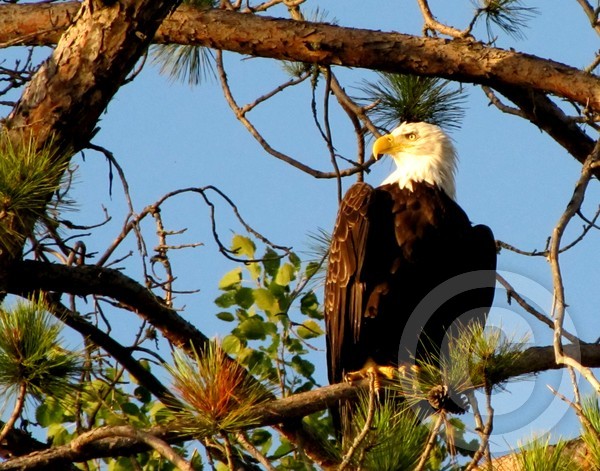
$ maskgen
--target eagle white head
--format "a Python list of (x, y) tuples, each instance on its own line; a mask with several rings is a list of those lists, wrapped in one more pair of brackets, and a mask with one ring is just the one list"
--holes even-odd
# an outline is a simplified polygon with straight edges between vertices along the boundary
[(425, 182), (439, 186), (450, 198), (455, 199), (455, 175), (458, 158), (454, 147), (449, 137), (438, 126), (422, 122), (412, 123), (404, 122), (390, 133), (379, 138), (373, 143), (373, 155), (377, 158), (383, 154), (389, 154), (395, 161), (397, 169), (382, 182), (382, 184), (397, 183), (400, 187), (412, 190), (414, 182)]

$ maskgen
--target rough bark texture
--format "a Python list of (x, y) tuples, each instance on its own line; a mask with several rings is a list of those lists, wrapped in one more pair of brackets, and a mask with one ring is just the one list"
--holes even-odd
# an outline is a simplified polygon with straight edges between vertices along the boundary
[[(310, 62), (443, 77), (453, 80), (490, 85), (510, 85), (554, 94), (600, 111), (600, 80), (596, 76), (554, 61), (520, 53), (486, 46), (480, 43), (466, 40), (451, 40), (419, 37), (396, 33), (341, 27), (323, 23), (301, 22), (219, 10), (200, 10), (182, 5), (166, 19), (154, 38), (154, 42), (206, 46), (251, 55), (286, 60)], [(0, 43), (9, 43), (22, 36), (21, 44), (51, 44), (56, 40), (61, 29), (67, 25), (78, 7), (77, 2), (51, 5), (4, 5), (0, 7)]]
[[(24, 137), (31, 136), (39, 148), (46, 147), (51, 140), (57, 149), (56, 157), (75, 152), (88, 142), (92, 135), (99, 117), (149, 44), (163, 18), (178, 4), (178, 0), (124, 0), (110, 2), (110, 6), (92, 0), (82, 3), (71, 26), (64, 32), (51, 56), (34, 75), (17, 104), (3, 123), (15, 143)], [(14, 253), (0, 252), (0, 294), (4, 289), (10, 264), (19, 251)], [(19, 215), (0, 222), (12, 226), (9, 231), (27, 236), (33, 227), (21, 227)], [(48, 21), (47, 30), (56, 27), (53, 21), (54, 16), (44, 9), (47, 14), (42, 16)], [(30, 31), (24, 26), (22, 31)], [(4, 10), (0, 16), (4, 19)]]
[[(547, 131), (581, 161), (587, 156), (590, 139), (575, 126), (564, 126), (566, 119), (545, 94), (549, 93), (576, 102), (595, 111), (600, 111), (600, 80), (595, 76), (556, 62), (463, 40), (452, 41), (270, 18), (219, 10), (198, 10), (182, 7), (165, 21), (156, 35), (158, 26), (171, 8), (179, 3), (175, 0), (120, 0), (103, 3), (91, 0), (83, 2), (25, 5), (13, 4), (0, 6), (0, 46), (57, 44), (55, 51), (29, 84), (5, 124), (10, 131), (31, 133), (40, 146), (52, 138), (71, 152), (84, 146), (93, 134), (98, 119), (152, 39), (160, 43), (194, 44), (270, 58), (348, 66), (443, 77), (453, 80), (489, 85), (499, 90), (526, 112), (532, 121)], [(82, 295), (91, 294), (106, 295), (128, 306), (153, 325), (176, 345), (203, 344), (207, 337), (163, 304), (151, 292), (117, 271), (94, 267), (69, 267), (15, 262), (6, 254), (0, 254), (0, 290), (7, 286), (10, 292), (23, 293), (41, 289)], [(295, 397), (288, 402), (274, 401), (261, 412), (265, 424), (277, 423), (322, 409), (340, 399), (355, 397), (356, 387), (345, 383)], [(141, 445), (130, 439), (115, 438), (94, 442), (82, 448), (61, 447), (29, 456), (30, 464), (58, 470), (67, 462), (134, 453)], [(547, 348), (528, 351), (523, 364), (505, 373), (509, 377), (557, 367), (552, 350)], [(591, 367), (600, 366), (600, 346), (581, 346), (581, 363)], [(117, 355), (125, 355), (120, 345), (112, 343), (97, 332), (90, 330), (98, 344)], [(280, 429), (301, 444), (301, 432), (293, 419)], [(159, 383), (153, 385), (156, 396), (168, 396)], [(0, 464), (0, 470), (11, 466), (19, 466), (16, 459), (12, 464)], [(154, 377), (140, 377), (151, 387)]]
[(11, 276), (7, 286), (7, 292), (21, 295), (38, 291), (65, 292), (80, 296), (93, 295), (106, 296), (117, 301), (137, 314), (156, 328), (175, 346), (189, 349), (192, 343), (197, 349), (203, 348), (209, 339), (195, 327), (184, 319), (174, 310), (168, 307), (149, 290), (125, 275), (118, 270), (93, 266), (68, 266), (32, 261), (15, 262), (10, 269)]
[[(228, 50), (244, 54), (296, 61), (314, 62), (441, 77), (459, 81), (491, 86), (515, 103), (532, 123), (544, 130), (579, 161), (583, 162), (593, 147), (593, 140), (573, 122), (547, 97), (546, 92), (576, 102), (590, 110), (600, 111), (600, 80), (596, 76), (559, 63), (525, 54), (485, 46), (479, 43), (465, 40), (448, 40), (418, 37), (400, 34), (340, 27), (332, 25), (271, 18), (220, 10), (200, 10), (182, 5), (164, 21), (154, 37), (154, 42), (204, 46)], [(0, 5), (0, 44), (54, 44), (76, 14), (80, 4), (75, 1), (63, 4), (31, 5)]]
[[(99, 117), (145, 50), (162, 20), (178, 2), (174, 0), (120, 0), (108, 6), (92, 1), (82, 3), (73, 23), (62, 35), (52, 55), (35, 75), (5, 123), (10, 130), (23, 129), (35, 136), (38, 143), (42, 144), (52, 136), (69, 149), (77, 150), (90, 139)], [(43, 30), (55, 28), (59, 17), (66, 19), (73, 17), (73, 7), (61, 16), (42, 6), (48, 25)], [(32, 30), (30, 26), (23, 28), (25, 32)]]
[[(85, 446), (74, 447), (67, 445), (36, 452), (0, 465), (0, 470), (29, 469), (57, 469), (66, 462), (79, 462), (96, 458), (111, 456), (125, 456), (148, 449), (143, 443), (130, 438), (115, 437), (85, 441)], [(322, 410), (340, 400), (348, 400), (356, 397), (360, 389), (368, 388), (368, 379), (357, 383), (345, 383), (328, 386), (312, 391), (269, 402), (257, 410), (258, 422), (262, 425), (271, 425), (301, 417)], [(562, 368), (555, 363), (553, 346), (529, 348), (505, 373), (504, 380), (518, 376), (535, 374), (540, 371)], [(600, 345), (569, 346), (565, 347), (565, 353), (579, 359), (583, 365), (594, 368), (600, 366)], [(165, 428), (157, 427), (146, 431), (172, 443), (180, 443), (194, 438), (189, 436), (175, 435)], [(334, 463), (323, 460), (321, 466), (328, 467)]]

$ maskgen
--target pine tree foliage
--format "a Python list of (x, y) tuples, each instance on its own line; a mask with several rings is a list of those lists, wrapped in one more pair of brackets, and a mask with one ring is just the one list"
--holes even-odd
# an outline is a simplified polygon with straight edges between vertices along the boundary
[(5, 394), (15, 394), (20, 386), (25, 386), (29, 396), (39, 401), (46, 397), (63, 398), (73, 391), (83, 370), (80, 352), (67, 350), (62, 346), (61, 325), (53, 320), (41, 300), (27, 302), (19, 301), (11, 308), (0, 309), (0, 393)]
[(423, 121), (450, 129), (459, 128), (464, 115), (465, 92), (461, 89), (452, 89), (450, 82), (437, 78), (382, 72), (378, 74), (378, 80), (373, 82), (367, 81), (362, 85), (361, 90), (366, 101), (377, 105), (369, 112), (375, 124), (382, 129), (390, 130), (403, 122), (416, 122)]
[(259, 383), (251, 380), (246, 371), (239, 363), (228, 360), (220, 345), (213, 341), (204, 350), (201, 355), (196, 352), (192, 358), (178, 349), (174, 353), (174, 364), (169, 369), (173, 379), (173, 386), (178, 395), (188, 407), (185, 411), (179, 412), (173, 426), (185, 433), (189, 433), (200, 438), (212, 435), (240, 430), (256, 424), (256, 408), (268, 399), (268, 390)]
[[(356, 467), (361, 466), (365, 469), (388, 471), (414, 469), (418, 463), (428, 436), (428, 429), (405, 403), (386, 396), (376, 407), (372, 423), (368, 434), (361, 446), (361, 452), (356, 454)], [(361, 394), (357, 406), (357, 413), (353, 424), (357, 433), (364, 428), (368, 412), (368, 394)]]
[(531, 441), (522, 446), (517, 456), (517, 460), (521, 471), (583, 471), (576, 459), (576, 457), (567, 450), (567, 441), (561, 440), (551, 445), (549, 437), (543, 437)]
[(581, 405), (583, 414), (584, 414), (586, 420), (582, 423), (582, 432), (581, 437), (585, 444), (589, 453), (591, 463), (590, 464), (594, 470), (600, 470), (600, 407), (597, 396), (593, 395), (584, 398)]
[(478, 0), (478, 4), (477, 14), (484, 18), (488, 37), (492, 41), (494, 37), (494, 26), (498, 27), (504, 32), (516, 38), (521, 39), (524, 37), (523, 29), (526, 28), (528, 22), (537, 12), (537, 8), (525, 6), (523, 0)]
[[(159, 67), (160, 73), (168, 76), (174, 81), (187, 82), (190, 86), (194, 86), (198, 85), (204, 81), (215, 76), (214, 67), (214, 56), (210, 49), (202, 46), (190, 46), (174, 44), (168, 44), (164, 45), (156, 45), (151, 48), (152, 62)], [(215, 7), (217, 2), (214, 0), (187, 0), (183, 3), (196, 8), (211, 8)]]
[(51, 220), (46, 211), (49, 195), (54, 194), (61, 186), (62, 177), (68, 166), (67, 161), (56, 154), (51, 145), (39, 150), (33, 138), (21, 139), (17, 143), (8, 138), (8, 134), (0, 131), (0, 249), (14, 252), (24, 241), (25, 235), (22, 231), (32, 227), (38, 221)]

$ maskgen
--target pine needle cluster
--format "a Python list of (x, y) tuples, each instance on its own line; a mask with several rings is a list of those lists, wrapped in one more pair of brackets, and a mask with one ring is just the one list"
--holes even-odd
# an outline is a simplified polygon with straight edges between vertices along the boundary
[(175, 426), (183, 432), (202, 437), (236, 431), (256, 424), (257, 416), (257, 406), (268, 400), (266, 388), (254, 381), (240, 364), (230, 360), (217, 342), (211, 342), (203, 351), (202, 356), (197, 353), (191, 358), (184, 352), (177, 350), (174, 354), (174, 365), (169, 367), (175, 391), (187, 408), (178, 414)]
[(521, 356), (527, 342), (526, 338), (516, 340), (505, 336), (500, 329), (486, 329), (480, 324), (476, 323), (462, 329), (454, 336), (449, 339), (445, 355), (431, 354), (425, 358), (417, 360), (415, 367), (411, 370), (404, 369), (397, 382), (392, 387), (398, 390), (405, 398), (409, 406), (414, 407), (426, 402), (436, 409), (441, 408), (453, 413), (461, 413), (467, 405), (463, 394), (479, 388), (496, 386), (507, 378), (506, 373)]
[(29, 302), (19, 302), (11, 309), (0, 309), (0, 393), (5, 394), (15, 394), (22, 385), (26, 386), (28, 394), (37, 400), (42, 400), (45, 396), (63, 397), (72, 390), (83, 369), (80, 353), (64, 349), (61, 345), (61, 327), (48, 313), (41, 301)]
[(451, 89), (449, 81), (438, 78), (380, 72), (378, 80), (374, 82), (365, 81), (361, 89), (367, 101), (378, 104), (370, 111), (374, 123), (379, 127), (388, 130), (397, 126), (403, 122), (426, 122), (438, 125), (447, 129), (459, 128), (464, 115), (464, 104), (466, 96), (462, 88)]
[(67, 159), (57, 156), (51, 145), (40, 150), (33, 139), (24, 139), (17, 143), (10, 140), (6, 133), (0, 133), (0, 250), (5, 250), (12, 254), (22, 246), (26, 233), (38, 220), (47, 218), (46, 207), (52, 195), (60, 188), (62, 176), (69, 165)]
[[(214, 69), (214, 57), (210, 49), (202, 46), (170, 44), (152, 46), (152, 63), (159, 66), (160, 73), (168, 76), (175, 82), (186, 82), (191, 86), (199, 85), (202, 81), (215, 76)], [(183, 4), (199, 9), (214, 8), (217, 2), (213, 0), (184, 0)]]
[(516, 456), (517, 462), (520, 470), (525, 471), (582, 471), (581, 467), (577, 461), (575, 456), (567, 450), (568, 442), (561, 440), (554, 444), (550, 444), (550, 440), (547, 436), (546, 438), (535, 439), (522, 446), (519, 452)]
[(591, 396), (583, 399), (581, 405), (583, 414), (586, 420), (583, 421), (583, 428), (581, 437), (585, 444), (588, 452), (590, 460), (594, 470), (600, 470), (600, 407), (597, 396)]
[(525, 36), (522, 31), (527, 25), (528, 20), (532, 18), (537, 13), (537, 9), (533, 7), (526, 7), (521, 0), (479, 0), (477, 3), (477, 14), (483, 17), (485, 22), (488, 38), (493, 40), (493, 27), (496, 26), (509, 35), (517, 39), (521, 39)]
[[(380, 401), (375, 409), (369, 433), (362, 444), (362, 452), (356, 455), (363, 469), (384, 470), (415, 469), (418, 463), (428, 437), (428, 430), (405, 405), (393, 398), (387, 396)], [(369, 404), (368, 394), (364, 393), (359, 398), (356, 415), (353, 419), (353, 425), (358, 432), (363, 428), (367, 419)]]

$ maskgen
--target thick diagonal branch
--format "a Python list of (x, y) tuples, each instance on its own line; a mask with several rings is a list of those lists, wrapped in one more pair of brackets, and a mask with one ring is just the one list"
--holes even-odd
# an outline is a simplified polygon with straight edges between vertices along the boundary
[[(85, 446), (75, 449), (69, 445), (61, 446), (38, 452), (0, 464), (0, 470), (17, 470), (42, 468), (53, 469), (65, 462), (79, 462), (96, 458), (129, 455), (146, 450), (148, 446), (139, 440), (121, 437), (117, 435), (110, 437), (110, 427), (102, 431), (107, 438), (86, 442)], [(315, 390), (268, 402), (256, 411), (258, 419), (257, 426), (272, 425), (299, 418), (324, 409), (342, 400), (350, 400), (355, 399), (361, 389), (366, 390), (369, 386), (368, 379), (355, 383), (344, 383), (323, 387)], [(509, 367), (495, 379), (505, 381), (515, 377), (529, 375), (548, 370), (564, 368), (555, 362), (553, 346), (529, 348)], [(586, 345), (577, 346), (564, 346), (565, 353), (579, 360), (582, 365), (592, 368), (600, 367), (600, 345)], [(193, 439), (193, 436), (178, 434), (160, 427), (144, 431), (170, 443), (180, 443)]]
[[(595, 76), (564, 64), (530, 55), (492, 47), (469, 40), (452, 40), (418, 37), (404, 34), (343, 27), (327, 24), (272, 18), (221, 10), (205, 10), (182, 6), (165, 20), (155, 37), (153, 42), (204, 46), (257, 56), (327, 65), (337, 65), (441, 77), (457, 81), (495, 86), (506, 85), (548, 93), (574, 101), (600, 112), (600, 80)], [(4, 5), (0, 7), (0, 43), (11, 43), (22, 37), (21, 44), (51, 44), (58, 39), (62, 27), (66, 26), (78, 8), (77, 2), (42, 5)]]

